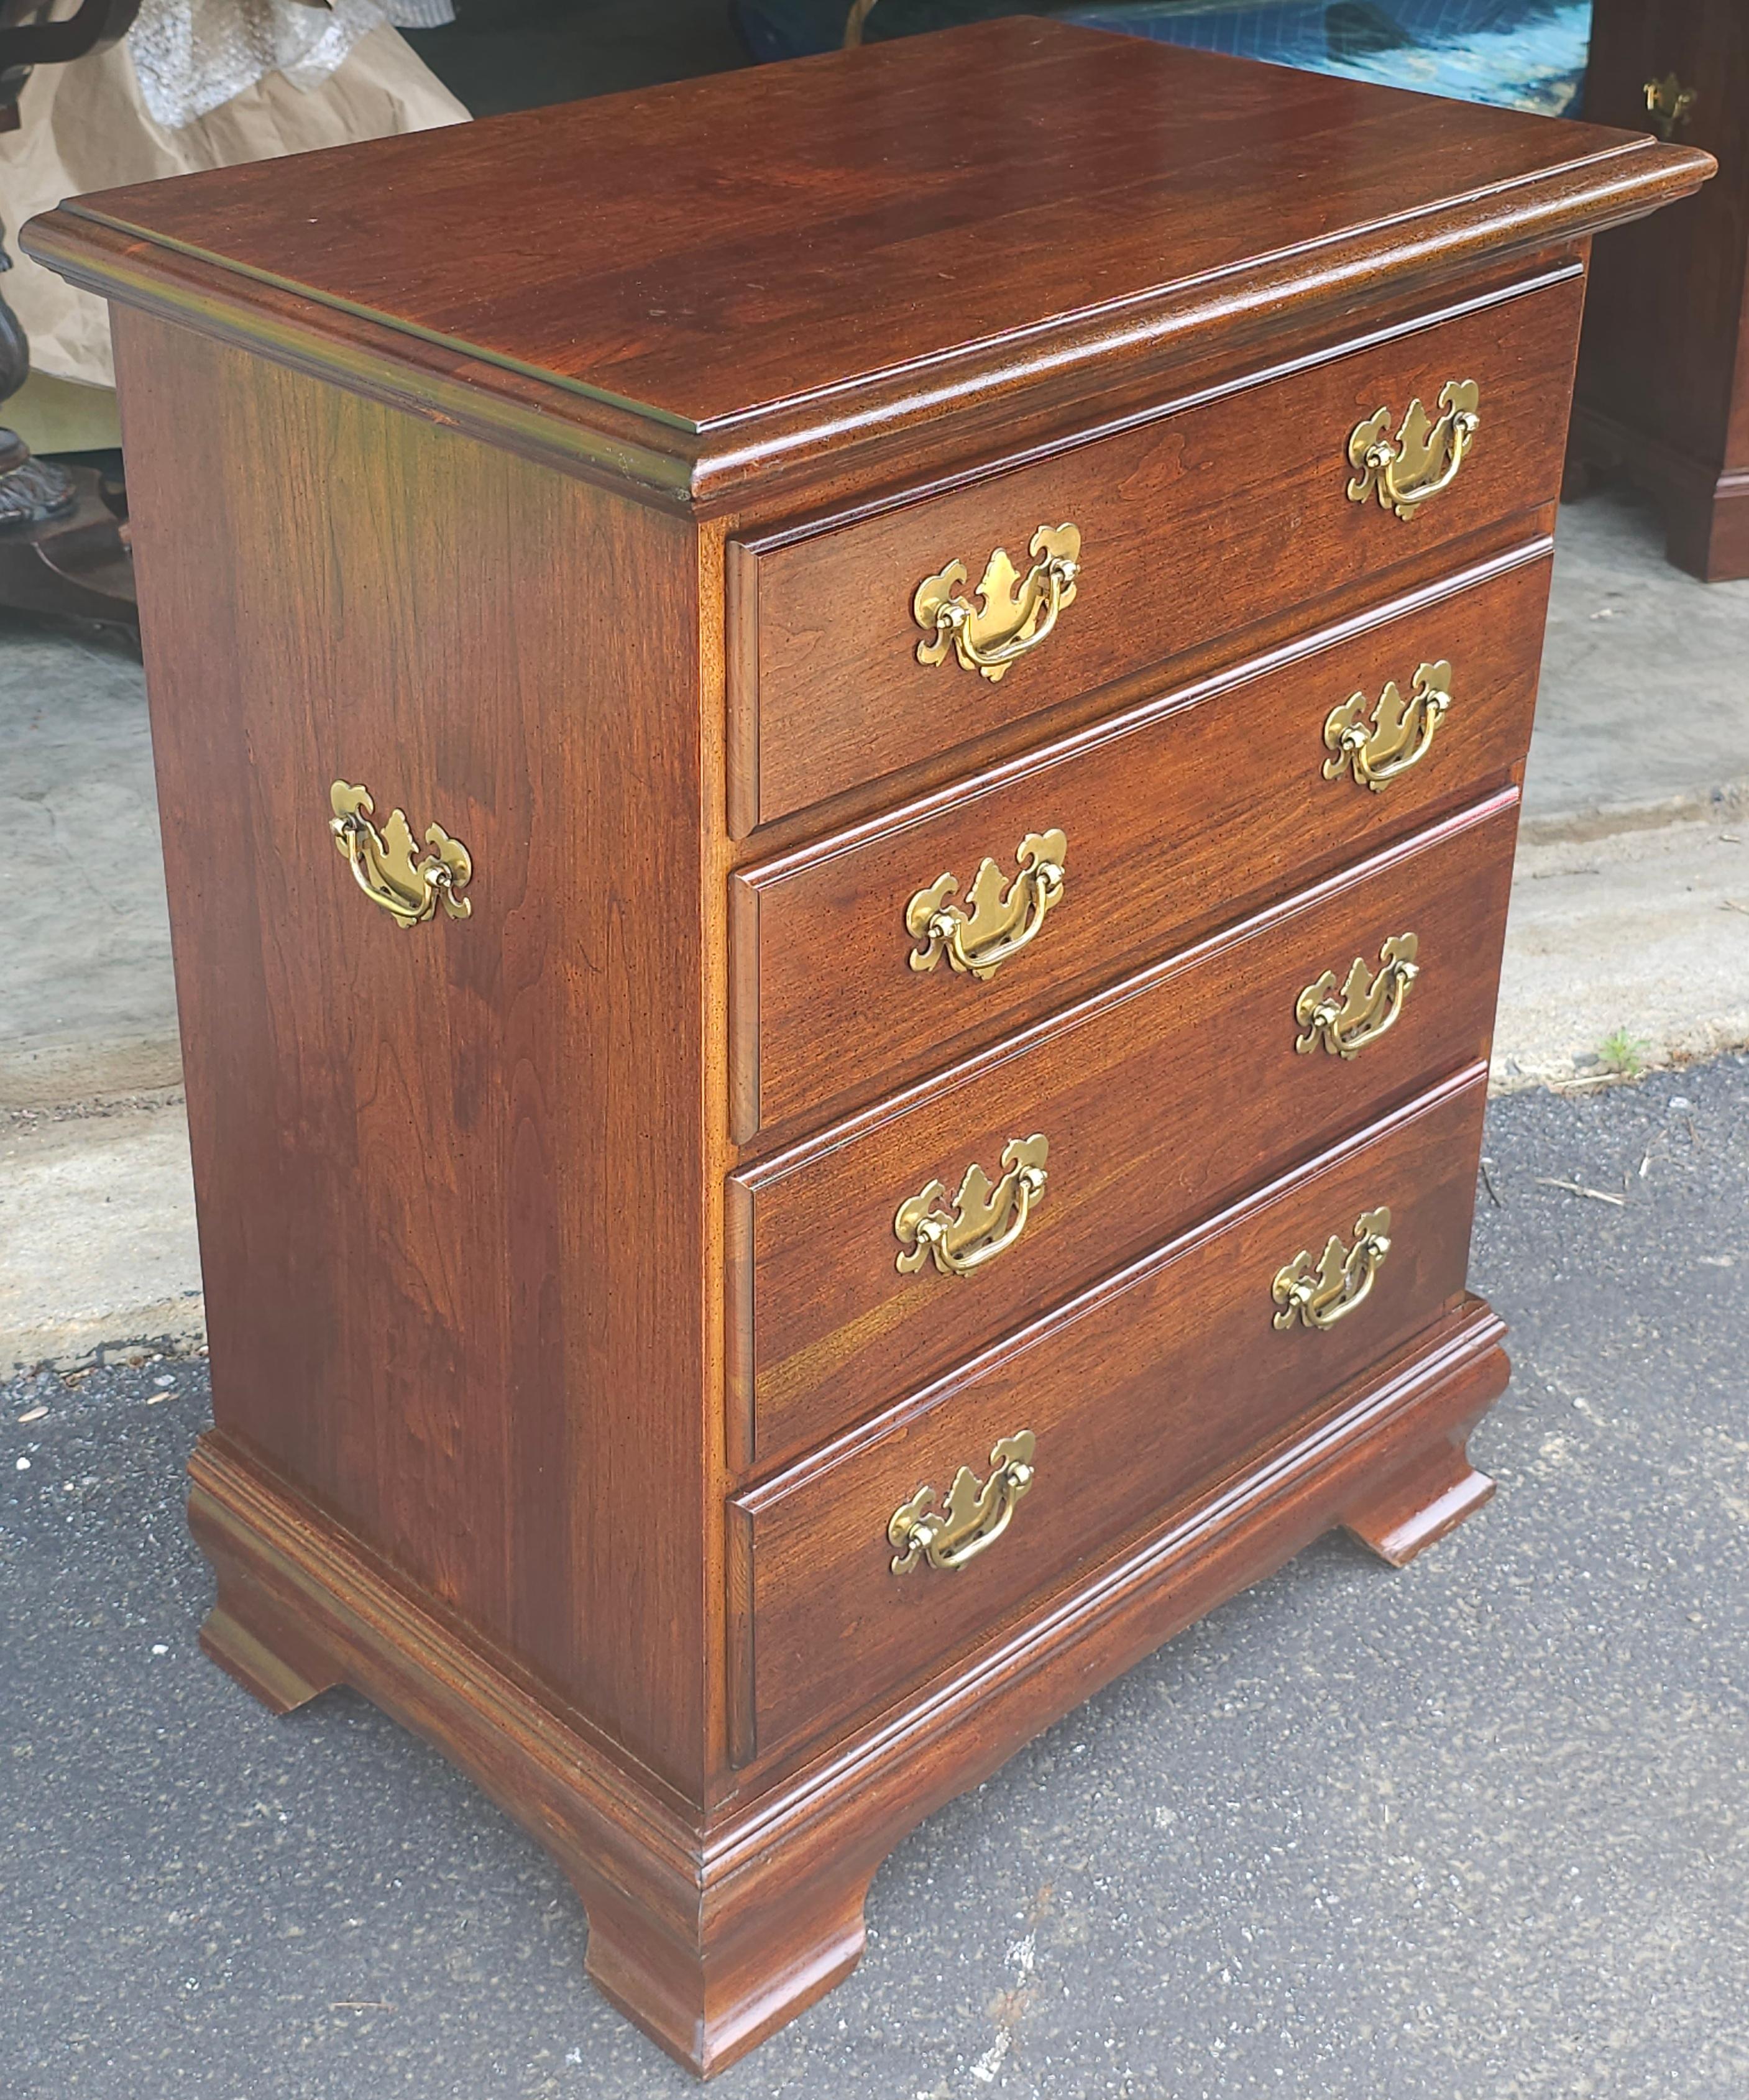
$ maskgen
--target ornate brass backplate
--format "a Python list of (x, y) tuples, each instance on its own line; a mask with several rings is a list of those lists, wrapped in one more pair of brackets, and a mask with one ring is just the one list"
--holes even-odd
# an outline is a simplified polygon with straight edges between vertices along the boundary
[(1346, 490), (1350, 500), (1362, 503), (1375, 496), (1381, 507), (1404, 519), (1412, 518), (1420, 505), (1452, 485), (1479, 427), (1478, 387), (1473, 380), (1447, 382), (1438, 395), (1441, 413), (1436, 421), (1429, 417), (1419, 397), (1412, 398), (1394, 441), (1388, 435), (1392, 412), (1385, 406), (1355, 427), (1349, 439), (1347, 457), (1353, 475)]
[(919, 584), (913, 598), (913, 618), (930, 638), (917, 645), (917, 660), (923, 664), (939, 664), (952, 648), (961, 667), (997, 682), (1019, 658), (1041, 645), (1053, 631), (1061, 612), (1075, 601), (1082, 539), (1076, 525), (1038, 527), (1029, 545), (1034, 566), (1022, 580), (1005, 549), (997, 547), (989, 558), (974, 600), (964, 594), (969, 571), (958, 558)]
[(1314, 1268), (1310, 1252), (1303, 1250), (1275, 1274), (1271, 1295), (1279, 1309), (1273, 1317), (1273, 1326), (1285, 1331), (1297, 1322), (1312, 1330), (1327, 1330), (1357, 1308), (1369, 1295), (1376, 1274), (1390, 1249), (1391, 1212), (1386, 1206), (1363, 1212), (1356, 1221), (1354, 1245), (1348, 1248), (1338, 1236), (1331, 1236)]
[(1348, 772), (1357, 783), (1376, 792), (1420, 762), (1427, 754), (1451, 704), (1452, 667), (1448, 660), (1422, 664), (1415, 673), (1411, 695), (1406, 699), (1395, 681), (1387, 682), (1368, 720), (1369, 704), (1364, 691), (1357, 691), (1329, 712), (1323, 726), (1323, 742), (1332, 755), (1323, 762), (1323, 776), (1331, 781)]
[(1018, 872), (1008, 883), (996, 862), (983, 858), (968, 889), (965, 905), (952, 901), (959, 887), (956, 877), (946, 872), (910, 898), (904, 914), (907, 932), (921, 944), (908, 958), (913, 971), (931, 971), (945, 955), (952, 969), (986, 981), (1005, 962), (1030, 944), (1041, 929), (1047, 914), (1064, 893), (1067, 841), (1062, 830), (1027, 835), (1018, 849)]
[(947, 1206), (946, 1185), (935, 1180), (899, 1207), (893, 1228), (903, 1249), (895, 1263), (901, 1273), (916, 1273), (930, 1259), (941, 1273), (964, 1276), (976, 1270), (1012, 1246), (1024, 1230), (1032, 1208), (1047, 1186), (1048, 1138), (1037, 1134), (1009, 1143), (1000, 1157), (1005, 1172), (993, 1186), (981, 1165), (974, 1162), (966, 1170), (952, 1207)]
[(923, 1485), (895, 1511), (887, 1526), (887, 1539), (895, 1551), (890, 1567), (894, 1574), (908, 1573), (924, 1560), (935, 1568), (957, 1571), (1000, 1538), (1012, 1520), (1015, 1507), (1033, 1483), (1036, 1440), (1032, 1432), (1022, 1429), (998, 1440), (991, 1449), (991, 1475), (982, 1484), (969, 1467), (961, 1467), (950, 1488), (943, 1508), (935, 1511), (934, 1489)]
[(1335, 972), (1327, 971), (1300, 994), (1296, 1007), (1296, 1018), (1303, 1032), (1294, 1044), (1298, 1053), (1307, 1054), (1320, 1045), (1329, 1053), (1347, 1060), (1385, 1035), (1398, 1020), (1409, 990), (1419, 975), (1418, 937), (1412, 933), (1388, 938), (1380, 949), (1380, 967), (1375, 976), (1363, 957), (1355, 958), (1340, 990)]
[(1673, 139), (1676, 132), (1685, 124), (1699, 97), (1698, 90), (1685, 86), (1673, 73), (1645, 82), (1643, 92), (1646, 110), (1658, 135), (1667, 142)]
[(337, 780), (332, 784), (330, 827), (338, 850), (347, 860), (360, 890), (406, 928), (433, 918), (439, 905), (451, 919), (465, 920), (471, 914), (471, 901), (460, 893), (471, 880), (472, 862), (466, 848), (435, 823), (426, 827), (424, 854), (417, 853), (407, 818), (400, 807), (392, 810), (381, 832), (370, 820), (375, 806), (367, 789)]

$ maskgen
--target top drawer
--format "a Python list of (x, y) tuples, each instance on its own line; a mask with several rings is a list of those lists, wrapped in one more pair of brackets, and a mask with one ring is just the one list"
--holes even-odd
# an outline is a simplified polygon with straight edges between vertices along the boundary
[[(1081, 693), (1159, 663), (1557, 496), (1582, 291), (1577, 276), (1270, 375), (1106, 437), (833, 528), (815, 525), (731, 544), (729, 793), (734, 834), (965, 743)], [(1007, 620), (965, 635), (969, 654), (999, 658), (984, 668), (962, 667), (951, 634), (940, 660), (917, 616), (920, 587), (932, 577), (967, 601), (1002, 548), (1018, 571)], [(1392, 470), (1404, 515), (1360, 489), (1349, 448), (1363, 424), (1404, 455)], [(1039, 536), (1067, 523), (1080, 535), (1071, 600), (1050, 551), (1075, 544)], [(1468, 395), (1446, 393), (1474, 382), (1478, 426), (1466, 444), (1456, 426)], [(1005, 646), (1000, 635), (1024, 610), (1031, 615)]]

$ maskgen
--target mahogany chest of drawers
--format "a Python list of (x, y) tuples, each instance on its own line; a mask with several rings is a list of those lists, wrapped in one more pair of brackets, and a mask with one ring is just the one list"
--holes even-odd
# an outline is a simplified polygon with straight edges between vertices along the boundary
[(191, 1521), (219, 1576), (208, 1651), (276, 1709), (346, 1681), (437, 1743), (557, 1852), (589, 1912), (590, 1974), (657, 2040), (700, 2071), (725, 2064), (826, 1989), (857, 1960), (868, 1882), (896, 1837), (1115, 1672), (1334, 1524), (1402, 1563), (1487, 1494), (1464, 1440), (1506, 1380), (1499, 1324), (1464, 1283), (1489, 1042), (1589, 235), (1695, 188), (1711, 165), (1693, 149), (1014, 19), (792, 65), (77, 201), (31, 227), (27, 247), (113, 302), (201, 1215), (216, 1423), (194, 1457)]

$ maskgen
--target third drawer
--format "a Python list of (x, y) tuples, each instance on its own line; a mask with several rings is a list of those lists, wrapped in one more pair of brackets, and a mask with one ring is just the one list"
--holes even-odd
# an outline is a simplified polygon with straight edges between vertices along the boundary
[[(1445, 1074), (1487, 1056), (1509, 888), (1518, 797), (1511, 788), (1124, 984), (929, 1088), (731, 1179), (729, 1185), (731, 1457), (741, 1468), (768, 1464), (844, 1429), (1283, 1168)], [(939, 1190), (921, 1210), (949, 1223), (939, 1259), (925, 1229), (908, 1242), (899, 1233), (899, 1206)], [(1346, 1013), (1319, 1026), (1318, 1001)]]

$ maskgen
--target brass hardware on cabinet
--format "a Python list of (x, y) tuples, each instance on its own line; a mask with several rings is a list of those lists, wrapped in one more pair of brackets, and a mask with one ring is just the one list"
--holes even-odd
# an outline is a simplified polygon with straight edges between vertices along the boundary
[(471, 901), (460, 894), (471, 878), (472, 862), (467, 849), (438, 824), (429, 825), (425, 834), (426, 853), (417, 854), (406, 816), (399, 807), (392, 810), (381, 832), (370, 820), (375, 806), (367, 788), (337, 780), (332, 784), (330, 827), (338, 850), (347, 860), (360, 890), (405, 928), (433, 918), (439, 905), (450, 918), (465, 920), (471, 913)]
[(1412, 398), (1394, 441), (1388, 435), (1392, 412), (1384, 406), (1354, 428), (1348, 443), (1348, 459), (1354, 475), (1346, 489), (1349, 500), (1363, 503), (1374, 495), (1381, 506), (1404, 519), (1413, 518), (1419, 506), (1450, 487), (1461, 468), (1479, 426), (1477, 384), (1467, 380), (1447, 382), (1438, 396), (1441, 413), (1437, 421), (1430, 419), (1419, 397)]
[(1684, 86), (1673, 72), (1661, 78), (1655, 77), (1645, 82), (1643, 91), (1646, 110), (1659, 136), (1667, 142), (1672, 139), (1676, 130), (1685, 125), (1699, 98), (1698, 90)]
[(1356, 957), (1339, 991), (1336, 973), (1328, 970), (1301, 993), (1294, 1012), (1303, 1032), (1296, 1041), (1296, 1052), (1307, 1055), (1320, 1044), (1329, 1053), (1347, 1060), (1385, 1035), (1397, 1023), (1409, 990), (1419, 975), (1417, 936), (1409, 933), (1386, 939), (1380, 950), (1380, 968), (1375, 977), (1363, 957)]
[(930, 1259), (943, 1274), (966, 1275), (985, 1264), (1014, 1243), (1026, 1227), (1032, 1207), (1046, 1188), (1049, 1140), (1040, 1133), (1009, 1142), (1002, 1154), (1003, 1176), (993, 1187), (982, 1167), (975, 1162), (967, 1168), (951, 1210), (946, 1206), (946, 1185), (936, 1180), (899, 1206), (894, 1230), (904, 1251), (897, 1257), (896, 1267), (902, 1273), (916, 1273)]
[(1451, 664), (1442, 660), (1419, 666), (1407, 700), (1395, 681), (1387, 682), (1368, 721), (1368, 703), (1364, 691), (1357, 691), (1331, 712), (1323, 726), (1323, 741), (1333, 755), (1323, 764), (1323, 778), (1331, 781), (1349, 771), (1354, 781), (1377, 792), (1424, 758), (1451, 704)]
[(970, 882), (965, 906), (952, 901), (959, 886), (956, 877), (947, 872), (911, 898), (905, 909), (905, 925), (912, 938), (924, 944), (908, 957), (914, 971), (931, 971), (944, 954), (952, 970), (984, 981), (1036, 938), (1048, 913), (1062, 896), (1066, 876), (1067, 840), (1063, 831), (1053, 829), (1024, 837), (1018, 850), (1018, 871), (1005, 889), (1002, 871), (995, 861), (986, 857)]
[(1273, 1317), (1274, 1327), (1285, 1331), (1298, 1321), (1309, 1329), (1326, 1330), (1356, 1309), (1369, 1295), (1376, 1273), (1391, 1248), (1389, 1207), (1382, 1206), (1362, 1214), (1356, 1221), (1354, 1245), (1347, 1248), (1339, 1236), (1331, 1236), (1314, 1268), (1310, 1251), (1303, 1250), (1275, 1274), (1271, 1296), (1280, 1308)]
[(969, 1467), (961, 1467), (950, 1488), (943, 1509), (934, 1510), (934, 1489), (925, 1485), (895, 1511), (887, 1526), (887, 1538), (895, 1551), (890, 1567), (895, 1575), (908, 1573), (923, 1560), (936, 1568), (956, 1571), (996, 1542), (1009, 1527), (1017, 1503), (1033, 1484), (1036, 1439), (1031, 1430), (1022, 1430), (998, 1440), (992, 1449), (990, 1477), (981, 1484)]
[(1071, 523), (1037, 528), (1029, 545), (1034, 567), (1022, 580), (1005, 548), (996, 548), (989, 558), (974, 600), (962, 594), (969, 572), (957, 558), (919, 584), (913, 598), (913, 618), (930, 638), (917, 645), (917, 660), (923, 664), (939, 664), (952, 647), (961, 668), (978, 671), (990, 682), (998, 682), (1015, 661), (1046, 641), (1061, 614), (1075, 599), (1081, 548), (1080, 530)]

